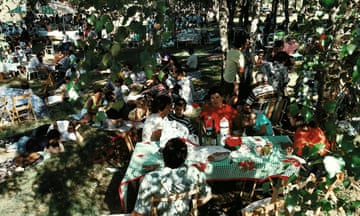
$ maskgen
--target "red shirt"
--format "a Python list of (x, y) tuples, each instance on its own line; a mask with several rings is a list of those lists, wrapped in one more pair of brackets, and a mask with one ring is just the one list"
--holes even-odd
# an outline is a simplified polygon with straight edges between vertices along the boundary
[(308, 127), (307, 131), (301, 128), (297, 128), (297, 129), (294, 135), (293, 141), (293, 145), (294, 149), (297, 149), (296, 154), (300, 156), (302, 156), (302, 151), (305, 146), (311, 147), (316, 144), (323, 144), (325, 145), (323, 150), (318, 153), (323, 156), (324, 155), (329, 151), (330, 147), (330, 145), (324, 133), (321, 128), (317, 127), (313, 128), (312, 127)]
[(206, 104), (202, 109), (201, 113), (199, 114), (199, 118), (203, 120), (210, 116), (215, 120), (215, 127), (217, 132), (221, 131), (220, 130), (220, 122), (221, 118), (226, 117), (229, 122), (230, 128), (231, 129), (232, 124), (232, 120), (236, 117), (238, 113), (236, 109), (232, 108), (230, 105), (226, 104), (223, 105), (222, 108), (216, 108), (210, 105)]

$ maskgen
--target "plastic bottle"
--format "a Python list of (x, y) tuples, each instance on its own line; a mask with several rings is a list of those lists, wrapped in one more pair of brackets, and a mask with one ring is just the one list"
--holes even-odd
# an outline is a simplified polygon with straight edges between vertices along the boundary
[(203, 144), (206, 145), (216, 145), (216, 135), (215, 124), (214, 119), (210, 116), (208, 116), (205, 120), (205, 138)]
[(230, 125), (228, 119), (226, 117), (222, 117), (224, 118), (221, 118), (220, 123), (220, 131), (219, 135), (220, 135), (219, 141), (220, 145), (225, 146), (225, 141), (228, 135), (229, 137), (230, 133)]

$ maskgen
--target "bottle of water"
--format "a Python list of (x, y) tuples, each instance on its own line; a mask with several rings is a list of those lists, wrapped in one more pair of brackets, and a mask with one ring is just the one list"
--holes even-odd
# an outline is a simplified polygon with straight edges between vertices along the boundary
[(225, 141), (228, 135), (229, 137), (230, 133), (230, 127), (228, 119), (226, 117), (222, 117), (224, 118), (221, 118), (220, 123), (220, 134), (219, 134), (220, 136), (219, 141), (220, 145), (225, 146)]

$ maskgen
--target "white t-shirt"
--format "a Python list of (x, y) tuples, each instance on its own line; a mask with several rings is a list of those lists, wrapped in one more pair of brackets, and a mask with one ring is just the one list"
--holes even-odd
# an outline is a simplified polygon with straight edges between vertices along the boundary
[(163, 128), (164, 121), (168, 121), (168, 118), (166, 117), (162, 118), (159, 114), (155, 113), (153, 113), (147, 117), (144, 123), (144, 125), (142, 135), (142, 142), (151, 141), (151, 137), (153, 132), (160, 129), (164, 129)]

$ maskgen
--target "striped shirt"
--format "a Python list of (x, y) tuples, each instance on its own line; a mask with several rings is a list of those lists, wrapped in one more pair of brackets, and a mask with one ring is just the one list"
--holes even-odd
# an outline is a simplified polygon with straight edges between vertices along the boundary
[(262, 112), (267, 106), (270, 102), (277, 98), (276, 90), (273, 87), (273, 86), (267, 83), (262, 83), (260, 84), (254, 88), (252, 90), (249, 96), (246, 101), (246, 105), (247, 104), (251, 106), (253, 110), (256, 110)]
[(184, 116), (180, 117), (175, 115), (174, 113), (170, 113), (168, 116), (168, 119), (171, 121), (175, 120), (176, 121), (177, 121), (187, 127), (189, 131), (189, 134), (195, 134), (195, 130), (192, 124), (190, 119)]

